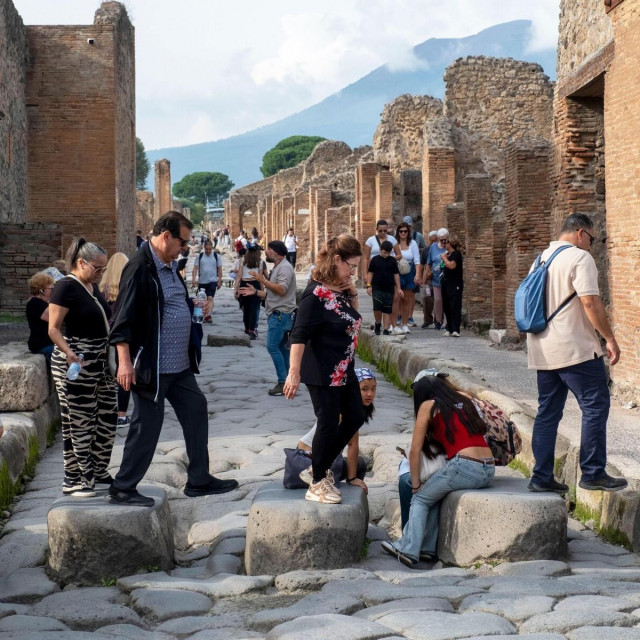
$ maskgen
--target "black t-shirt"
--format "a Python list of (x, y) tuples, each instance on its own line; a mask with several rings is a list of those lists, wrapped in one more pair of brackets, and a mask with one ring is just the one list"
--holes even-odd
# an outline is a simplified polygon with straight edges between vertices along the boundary
[(372, 279), (372, 287), (375, 289), (388, 292), (393, 292), (395, 287), (395, 274), (399, 274), (398, 262), (395, 258), (390, 256), (386, 258), (377, 255), (371, 259), (368, 270), (373, 274)]
[(30, 330), (28, 345), (29, 350), (33, 353), (37, 353), (43, 348), (52, 344), (52, 342), (48, 335), (48, 323), (42, 320), (41, 316), (48, 307), (48, 303), (41, 299), (36, 297), (31, 297), (26, 304), (26, 314)]
[(357, 338), (362, 322), (361, 316), (349, 303), (347, 296), (329, 289), (315, 281), (310, 280), (299, 305), (294, 327), (291, 333), (291, 344), (306, 344), (301, 366), (301, 381), (307, 384), (323, 386), (341, 386), (357, 380), (354, 370), (354, 360)]
[(449, 260), (456, 262), (456, 266), (453, 270), (446, 267), (443, 270), (443, 278), (447, 283), (461, 286), (463, 283), (463, 264), (461, 252), (455, 249), (448, 257)]
[[(69, 309), (63, 323), (63, 335), (69, 337), (90, 339), (107, 337), (108, 333), (104, 317), (95, 301), (83, 285), (72, 278), (68, 276), (59, 281), (55, 286), (51, 294), (50, 303)], [(93, 284), (93, 296), (103, 308), (108, 320), (111, 315), (111, 308), (99, 291), (97, 285)]]

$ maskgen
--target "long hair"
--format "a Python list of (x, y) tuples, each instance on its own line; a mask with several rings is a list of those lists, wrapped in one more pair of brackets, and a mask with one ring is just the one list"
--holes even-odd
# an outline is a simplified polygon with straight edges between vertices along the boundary
[(400, 229), (407, 229), (408, 233), (407, 232), (406, 239), (407, 245), (410, 245), (412, 239), (410, 231), (411, 230), (408, 224), (404, 222), (400, 222), (396, 228), (396, 232), (395, 236), (398, 243), (400, 243), (401, 237), (399, 233)]
[[(438, 376), (426, 376), (415, 382), (413, 386), (415, 417), (424, 402), (430, 400), (434, 401), (429, 418), (431, 426), (436, 415), (440, 414), (445, 426), (445, 437), (449, 443), (453, 443), (454, 439), (453, 428), (453, 418), (456, 414), (460, 422), (467, 430), (470, 435), (484, 435), (488, 429), (478, 413), (470, 397), (463, 394), (452, 384), (445, 379)], [(443, 450), (442, 446), (432, 438), (432, 428), (428, 428), (423, 450), (428, 458), (432, 458)], [(437, 453), (432, 452), (432, 445)]]
[(322, 248), (318, 254), (312, 276), (315, 281), (331, 284), (338, 284), (337, 279), (337, 268), (334, 257), (339, 256), (341, 260), (346, 261), (350, 258), (362, 256), (362, 248), (360, 242), (353, 236), (346, 234), (342, 234), (338, 236), (330, 239)]
[(118, 252), (111, 256), (108, 262), (103, 276), (99, 286), (100, 291), (110, 304), (116, 300), (119, 290), (119, 286), (121, 275), (125, 265), (128, 261), (128, 257), (124, 253)]
[(106, 255), (106, 251), (101, 247), (94, 243), (86, 241), (83, 237), (76, 237), (71, 243), (66, 253), (65, 260), (65, 268), (68, 274), (76, 267), (78, 259), (87, 261), (95, 259), (102, 255)]
[(363, 408), (365, 413), (365, 418), (364, 422), (367, 423), (370, 421), (375, 411), (374, 403), (369, 404), (371, 405), (365, 406), (363, 404)]
[(247, 249), (246, 254), (243, 260), (243, 265), (250, 269), (256, 269), (260, 267), (261, 249), (254, 245), (250, 245)]

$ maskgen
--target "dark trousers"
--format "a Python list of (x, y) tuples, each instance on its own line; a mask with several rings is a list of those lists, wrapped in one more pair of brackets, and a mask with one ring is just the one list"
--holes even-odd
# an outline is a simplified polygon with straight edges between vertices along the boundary
[[(256, 329), (258, 323), (261, 300), (257, 295), (245, 296), (240, 296), (240, 303), (243, 313), (243, 322), (246, 330), (253, 331)], [(249, 284), (257, 290), (263, 289), (258, 281), (246, 281), (242, 280), (239, 286), (245, 286)]]
[(581, 440), (579, 461), (583, 479), (590, 481), (600, 477), (605, 472), (606, 460), (606, 426), (610, 405), (610, 397), (606, 372), (603, 359), (599, 357), (585, 362), (555, 370), (537, 370), (538, 400), (539, 406), (533, 429), (532, 448), (536, 463), (534, 467), (532, 479), (539, 483), (548, 483), (553, 480), (554, 456), (557, 433), (569, 389), (574, 394), (582, 412)]
[(126, 412), (128, 408), (130, 396), (131, 391), (125, 391), (121, 386), (117, 384), (117, 408), (118, 412)]
[(212, 478), (209, 472), (208, 437), (208, 418), (207, 401), (197, 384), (194, 374), (189, 369), (176, 374), (160, 374), (158, 402), (132, 389), (134, 408), (125, 444), (122, 462), (113, 484), (115, 490), (133, 492), (148, 470), (155, 452), (163, 423), (165, 399), (169, 401), (175, 412), (183, 431), (189, 463), (187, 468), (189, 484), (197, 486), (207, 484)]
[(365, 414), (358, 382), (355, 381), (343, 386), (325, 386), (307, 385), (317, 420), (317, 426), (312, 445), (312, 460), (314, 483), (325, 477), (327, 471), (336, 457), (340, 453), (363, 424), (365, 419)]
[(449, 283), (444, 280), (441, 283), (441, 287), (443, 306), (443, 310), (446, 317), (446, 330), (450, 332), (460, 332), (462, 312), (462, 300), (463, 286), (458, 284)]
[(293, 251), (295, 252), (288, 252), (286, 258), (294, 268), (295, 270), (296, 262), (297, 251)]

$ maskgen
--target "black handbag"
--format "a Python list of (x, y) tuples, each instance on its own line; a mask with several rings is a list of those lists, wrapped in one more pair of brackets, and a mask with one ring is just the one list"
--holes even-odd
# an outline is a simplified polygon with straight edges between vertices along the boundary
[[(299, 477), (300, 473), (311, 465), (311, 453), (302, 449), (285, 448), (285, 466), (284, 471), (283, 484), (286, 489), (300, 489), (309, 487)], [(342, 455), (338, 454), (331, 467), (334, 478), (336, 484), (340, 481), (342, 473), (343, 463)]]

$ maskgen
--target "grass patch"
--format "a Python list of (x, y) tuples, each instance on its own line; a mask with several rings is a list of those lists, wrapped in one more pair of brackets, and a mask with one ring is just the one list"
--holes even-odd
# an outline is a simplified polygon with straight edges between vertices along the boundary
[(507, 466), (510, 468), (515, 470), (523, 474), (527, 478), (531, 478), (531, 472), (529, 468), (525, 463), (521, 461), (516, 458), (510, 462)]
[(368, 551), (371, 541), (368, 537), (365, 537), (360, 554), (360, 556), (361, 560), (365, 560), (368, 554)]
[(15, 494), (15, 488), (10, 479), (8, 467), (6, 461), (3, 461), (0, 470), (0, 509), (6, 509), (10, 504)]
[(554, 476), (561, 479), (566, 460), (566, 456), (562, 458), (554, 458)]
[(107, 577), (101, 578), (100, 583), (103, 587), (110, 587), (115, 586), (117, 581), (117, 577), (113, 576), (109, 576)]
[(606, 541), (612, 544), (621, 546), (633, 553), (633, 546), (627, 535), (623, 532), (610, 525), (599, 527), (597, 533)]
[(0, 312), (0, 323), (15, 323), (22, 322), (26, 319), (23, 313), (14, 315), (8, 312)]

